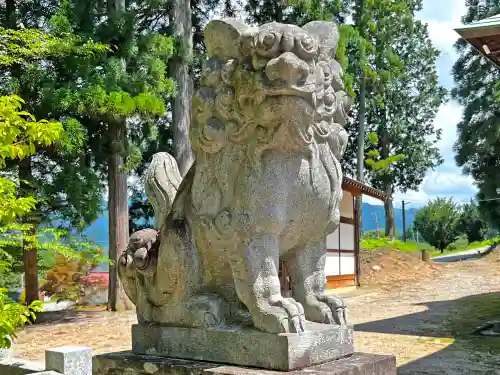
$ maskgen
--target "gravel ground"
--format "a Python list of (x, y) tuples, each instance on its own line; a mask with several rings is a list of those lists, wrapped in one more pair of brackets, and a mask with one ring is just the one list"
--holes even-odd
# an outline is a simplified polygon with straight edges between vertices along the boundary
[[(453, 375), (500, 374), (500, 357), (493, 351), (479, 351), (469, 347), (460, 339), (454, 338), (444, 324), (457, 310), (463, 300), (469, 297), (500, 293), (500, 268), (497, 259), (487, 258), (445, 266), (431, 278), (399, 285), (366, 287), (348, 294), (344, 297), (349, 308), (350, 321), (355, 324), (357, 351), (397, 355), (398, 373), (402, 375), (422, 375), (426, 374)], [(130, 325), (136, 321), (134, 313), (119, 313), (69, 311), (42, 314), (37, 325), (29, 327), (19, 334), (15, 349), (17, 356), (33, 360), (43, 359), (45, 349), (65, 345), (77, 345), (90, 346), (98, 353), (130, 349)]]

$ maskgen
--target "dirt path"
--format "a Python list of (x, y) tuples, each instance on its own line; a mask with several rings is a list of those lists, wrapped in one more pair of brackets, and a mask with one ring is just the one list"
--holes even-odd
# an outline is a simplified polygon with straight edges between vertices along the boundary
[[(446, 265), (438, 276), (432, 279), (406, 285), (398, 289), (380, 289), (345, 299), (352, 312), (349, 319), (355, 324), (356, 345), (358, 351), (377, 352), (383, 354), (396, 354), (398, 363), (398, 374), (418, 375), (425, 374), (445, 375), (500, 374), (500, 353), (487, 353), (475, 350), (469, 346), (467, 340), (457, 339), (448, 327), (448, 323), (457, 313), (468, 299), (500, 294), (500, 276), (496, 264), (492, 265), (492, 258)], [(498, 305), (498, 316), (500, 319), (500, 305)], [(495, 338), (482, 340), (500, 340)]]
[[(400, 287), (363, 289), (345, 297), (349, 307), (350, 321), (355, 324), (357, 351), (397, 355), (399, 369), (398, 373), (402, 375), (421, 375), (428, 374), (451, 375), (500, 374), (500, 351), (477, 350), (467, 345), (467, 340), (456, 339), (447, 322), (457, 316), (457, 311), (465, 299), (500, 294), (500, 275), (494, 259), (482, 259), (458, 264), (448, 265), (431, 280), (419, 281)], [(58, 316), (57, 324), (43, 323), (29, 328), (20, 334), (16, 347), (16, 354), (27, 359), (43, 359), (44, 349), (66, 345), (82, 345), (92, 347), (96, 353), (126, 350), (130, 349), (130, 325), (135, 322), (135, 316), (131, 314), (96, 313), (81, 313), (77, 316), (64, 314)], [(500, 305), (498, 308), (500, 318)]]

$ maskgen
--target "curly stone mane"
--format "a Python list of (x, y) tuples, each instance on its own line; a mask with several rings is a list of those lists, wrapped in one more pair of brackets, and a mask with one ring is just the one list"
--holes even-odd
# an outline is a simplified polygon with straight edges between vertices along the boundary
[[(193, 205), (197, 214), (215, 217), (223, 215), (224, 219), (215, 220), (215, 229), (221, 226), (218, 221), (229, 222), (227, 208), (234, 205), (233, 200), (238, 181), (234, 179), (234, 169), (239, 170), (238, 177), (243, 179), (250, 173), (259, 173), (263, 154), (271, 150), (308, 155), (317, 151), (324, 165), (326, 153), (318, 151), (318, 145), (327, 144), (337, 163), (346, 148), (347, 134), (343, 128), (351, 100), (343, 89), (340, 64), (333, 58), (338, 42), (338, 34), (335, 28), (325, 29), (325, 23), (313, 22), (301, 28), (294, 26), (275, 23), (267, 24), (258, 29), (250, 28), (236, 21), (226, 22), (213, 21), (205, 30), (209, 60), (204, 63), (201, 80), (201, 87), (193, 98), (193, 111), (191, 137), (193, 149), (197, 155), (196, 168), (205, 170), (203, 174), (197, 173), (192, 189), (201, 189), (205, 186), (219, 186), (218, 191), (197, 191), (192, 196), (205, 197), (201, 200), (194, 199)], [(331, 172), (331, 180), (342, 178), (338, 174), (340, 167)], [(290, 111), (294, 112), (296, 121), (284, 120), (290, 117)]]

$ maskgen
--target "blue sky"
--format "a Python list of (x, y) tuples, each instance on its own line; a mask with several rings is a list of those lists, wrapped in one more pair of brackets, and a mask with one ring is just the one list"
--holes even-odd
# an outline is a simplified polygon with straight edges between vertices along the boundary
[[(402, 200), (410, 201), (412, 207), (419, 207), (425, 204), (430, 199), (440, 196), (452, 197), (459, 202), (465, 201), (473, 197), (477, 190), (471, 178), (462, 174), (460, 168), (456, 165), (452, 148), (457, 138), (456, 127), (461, 118), (463, 108), (455, 102), (451, 100), (441, 106), (435, 120), (435, 127), (442, 129), (443, 137), (439, 144), (440, 150), (445, 163), (434, 170), (429, 170), (419, 189), (402, 194), (398, 191), (395, 195), (395, 205), (400, 206)], [(465, 0), (423, 0), (423, 10), (416, 16), (421, 20), (427, 23), (430, 37), (436, 48), (442, 51), (437, 64), (441, 84), (448, 89), (453, 88), (453, 82), (451, 71), (453, 64), (457, 57), (452, 45), (459, 38), (454, 29), (461, 24), (461, 17), (466, 13)], [(366, 196), (364, 201), (375, 204), (381, 203)]]

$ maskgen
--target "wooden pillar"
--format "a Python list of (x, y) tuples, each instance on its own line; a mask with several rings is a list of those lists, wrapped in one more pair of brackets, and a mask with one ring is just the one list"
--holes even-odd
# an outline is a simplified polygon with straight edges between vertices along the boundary
[(354, 234), (355, 238), (354, 238), (355, 270), (355, 278), (356, 286), (360, 286), (361, 269), (360, 258), (361, 254), (360, 253), (360, 234), (361, 232), (359, 226), (360, 222), (359, 217), (359, 212), (354, 202), (355, 199), (353, 195), (354, 218), (355, 228)]

